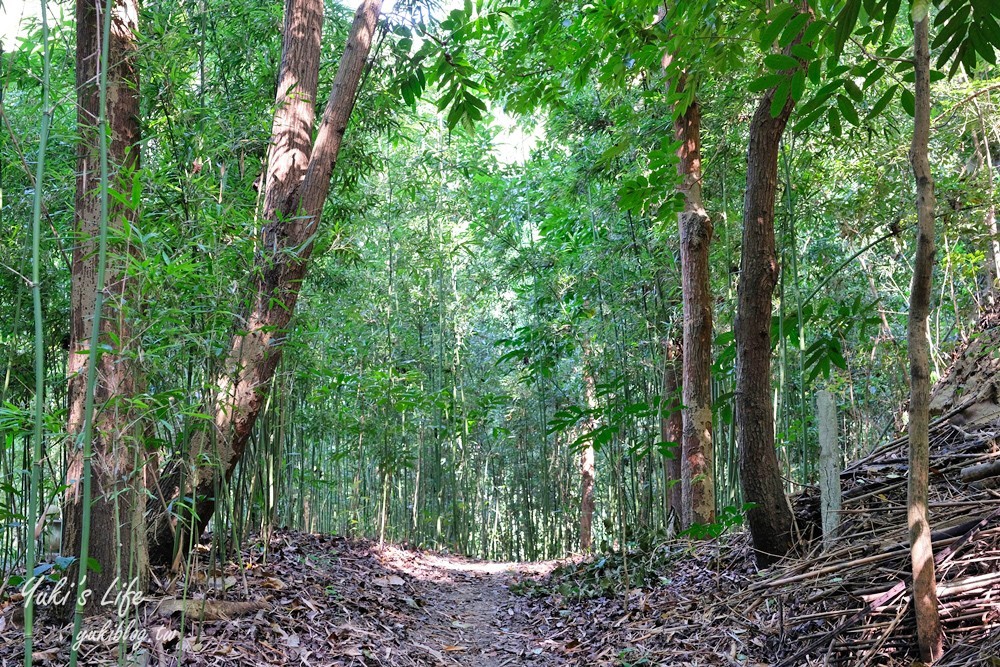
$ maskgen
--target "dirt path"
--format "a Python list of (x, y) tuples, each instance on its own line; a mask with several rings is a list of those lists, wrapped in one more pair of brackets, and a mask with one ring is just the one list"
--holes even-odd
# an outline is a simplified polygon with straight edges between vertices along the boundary
[(409, 638), (414, 646), (427, 652), (427, 665), (457, 665), (473, 667), (503, 667), (515, 665), (553, 666), (569, 664), (558, 654), (558, 644), (534, 633), (525, 613), (526, 600), (510, 593), (509, 586), (518, 576), (543, 574), (552, 568), (552, 564), (495, 563), (475, 561), (459, 557), (404, 551), (388, 547), (379, 554), (386, 566), (407, 575), (420, 606), (419, 623), (409, 628)]
[[(134, 663), (153, 667), (242, 667), (246, 665), (312, 667), (565, 667), (582, 664), (565, 658), (564, 638), (549, 638), (532, 626), (531, 601), (508, 590), (517, 578), (547, 573), (555, 564), (491, 564), (460, 557), (379, 546), (368, 541), (275, 530), (265, 555), (258, 542), (247, 544), (239, 563), (230, 562), (214, 577), (207, 577), (204, 562), (193, 567), (186, 593), (193, 602), (189, 612), (181, 614), (180, 587), (163, 575), (164, 587), (149, 595), (137, 618), (143, 632), (125, 646)], [(35, 664), (45, 667), (68, 664), (71, 625), (42, 615), (35, 636)], [(22, 663), (24, 631), (15, 618), (22, 601), (0, 595), (0, 667)], [(81, 663), (93, 667), (118, 665), (118, 641), (93, 640), (81, 646)], [(109, 618), (94, 618), (95, 628)]]

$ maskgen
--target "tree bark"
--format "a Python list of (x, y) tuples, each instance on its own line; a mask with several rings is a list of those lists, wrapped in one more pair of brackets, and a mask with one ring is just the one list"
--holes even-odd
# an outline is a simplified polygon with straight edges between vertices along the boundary
[(911, 285), (908, 331), (911, 386), (908, 430), (909, 440), (908, 518), (913, 580), (913, 594), (919, 650), (922, 660), (929, 664), (937, 660), (943, 652), (943, 638), (939, 616), (931, 532), (928, 516), (929, 456), (929, 403), (930, 399), (928, 322), (935, 246), (934, 207), (935, 203), (934, 186), (928, 155), (930, 128), (930, 106), (929, 1), (915, 3), (913, 10), (915, 81), (915, 107), (914, 128), (910, 152), (910, 160), (916, 182), (918, 227), (913, 279)]
[[(1000, 263), (1000, 248), (997, 243), (998, 233), (998, 228), (996, 216), (996, 207), (992, 204), (987, 207), (984, 219), (984, 225), (988, 238), (986, 257), (986, 285), (984, 302), (991, 308), (996, 305), (998, 282), (1000, 278), (1000, 271), (997, 267)], [(990, 191), (989, 198), (992, 203), (993, 195)], [(990, 190), (992, 191), (992, 182)]]
[[(580, 524), (580, 547), (582, 552), (590, 552), (592, 545), (592, 529), (595, 506), (594, 491), (596, 473), (595, 464), (595, 452), (592, 440), (588, 440), (581, 452), (581, 501)], [(587, 410), (593, 410), (596, 406), (596, 390), (593, 374), (585, 368), (583, 375), (584, 391)], [(592, 431), (596, 426), (595, 419), (589, 415), (585, 429)], [(588, 349), (584, 345), (584, 355), (588, 356)]]
[(681, 457), (682, 523), (685, 528), (693, 524), (709, 525), (715, 521), (715, 495), (713, 461), (711, 389), (712, 303), (710, 285), (709, 249), (713, 232), (713, 225), (704, 208), (701, 195), (700, 104), (695, 100), (675, 119), (675, 138), (682, 143), (678, 149), (678, 172), (682, 179), (680, 188), (685, 200), (685, 209), (679, 216), (683, 317), (683, 433)]
[[(103, 16), (106, 5), (103, 0), (77, 0), (77, 67), (78, 160), (75, 201), (75, 236), (71, 273), (70, 345), (68, 359), (68, 432), (73, 440), (67, 456), (67, 485), (63, 499), (63, 553), (78, 558), (66, 576), (75, 583), (81, 555), (84, 463), (83, 440), (91, 328), (95, 317), (100, 318), (100, 352), (97, 359), (91, 450), (91, 517), (88, 556), (99, 564), (100, 571), (88, 568), (87, 588), (94, 592), (84, 613), (99, 612), (101, 595), (126, 588), (134, 577), (144, 590), (148, 574), (145, 534), (145, 449), (129, 405), (136, 388), (135, 369), (127, 349), (130, 334), (125, 318), (136, 293), (126, 271), (130, 249), (126, 242), (109, 241), (104, 295), (116, 317), (103, 317), (96, 309), (98, 281), (98, 239), (102, 220), (100, 194), (99, 73)], [(108, 137), (109, 188), (130, 193), (133, 175), (139, 164), (139, 79), (136, 61), (138, 0), (115, 0), (112, 7), (106, 113)], [(109, 239), (120, 239), (125, 222), (135, 223), (137, 211), (112, 200), (108, 214)], [(72, 612), (73, 597), (65, 611)]]
[(594, 494), (595, 474), (595, 452), (592, 444), (588, 443), (581, 452), (581, 506), (580, 529), (580, 547), (582, 552), (590, 552), (592, 545), (592, 529), (595, 504)]
[(994, 199), (995, 190), (994, 181), (994, 163), (989, 138), (989, 131), (981, 107), (976, 102), (976, 107), (982, 134), (982, 140), (977, 147), (982, 163), (985, 168), (987, 192), (989, 204), (986, 208), (984, 223), (987, 236), (986, 262), (985, 269), (986, 284), (984, 292), (984, 300), (987, 305), (985, 310), (992, 310), (996, 304), (996, 297), (1000, 275), (1000, 243), (998, 243), (998, 232)]
[(841, 458), (838, 435), (838, 426), (836, 410), (836, 400), (833, 394), (825, 389), (816, 394), (816, 415), (820, 448), (819, 482), (821, 497), (821, 520), (823, 532), (824, 549), (828, 551), (834, 547), (836, 535), (840, 524), (840, 512), (842, 503), (841, 480)]
[(173, 467), (161, 482), (158, 489), (167, 506), (181, 498), (193, 498), (193, 512), (178, 507), (169, 512), (162, 507), (151, 518), (150, 554), (154, 562), (167, 563), (198, 536), (215, 511), (216, 489), (228, 482), (244, 451), (276, 369), (312, 249), (322, 209), (330, 187), (330, 179), (353, 108), (375, 32), (382, 0), (364, 0), (356, 12), (315, 142), (311, 142), (324, 6), (321, 0), (287, 0), (281, 71), (265, 192), (265, 222), (258, 258), (253, 301), (241, 332), (233, 338), (223, 374), (214, 386), (213, 424), (193, 438), (184, 464)]
[(755, 504), (748, 512), (748, 520), (758, 565), (765, 568), (790, 551), (792, 514), (784, 492), (775, 448), (773, 407), (771, 400), (771, 342), (772, 296), (779, 270), (775, 247), (774, 214), (777, 183), (777, 164), (780, 141), (794, 105), (790, 95), (776, 117), (772, 117), (770, 110), (776, 89), (770, 89), (762, 97), (751, 122), (750, 132), (737, 309), (734, 326), (736, 343), (736, 373), (735, 412), (741, 481), (745, 502)]
[(682, 396), (682, 375), (683, 371), (681, 345), (669, 339), (663, 341), (664, 353), (663, 404), (660, 417), (661, 441), (665, 442), (676, 443), (676, 447), (673, 451), (673, 456), (667, 459), (666, 469), (669, 488), (668, 497), (669, 505), (679, 526), (683, 519), (683, 500), (681, 482), (681, 462), (683, 437)]

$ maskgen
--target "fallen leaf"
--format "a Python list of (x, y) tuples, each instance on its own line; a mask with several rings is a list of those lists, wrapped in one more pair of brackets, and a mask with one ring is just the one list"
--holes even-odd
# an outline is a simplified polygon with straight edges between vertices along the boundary
[(445, 662), (443, 654), (423, 644), (418, 643), (414, 643), (413, 646), (420, 648), (428, 652), (440, 662)]
[(286, 588), (286, 584), (280, 580), (274, 577), (267, 577), (261, 581), (260, 585), (262, 588), (266, 588), (276, 590), (281, 590)]
[(155, 642), (164, 643), (172, 641), (178, 638), (181, 634), (176, 630), (163, 625), (155, 625), (147, 629), (150, 636)]
[(220, 578), (214, 577), (209, 580), (209, 586), (212, 588), (226, 590), (236, 585), (238, 580), (233, 576), (225, 576), (227, 577)]

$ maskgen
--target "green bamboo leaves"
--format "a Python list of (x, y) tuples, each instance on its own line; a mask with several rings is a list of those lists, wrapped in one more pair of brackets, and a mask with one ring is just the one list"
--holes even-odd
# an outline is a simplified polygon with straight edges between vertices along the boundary
[[(800, 101), (806, 89), (807, 77), (817, 80), (820, 72), (817, 61), (819, 54), (811, 44), (822, 32), (826, 24), (821, 21), (810, 21), (810, 13), (800, 11), (798, 4), (784, 3), (778, 5), (767, 14), (759, 35), (759, 46), (764, 53), (763, 65), (769, 72), (752, 81), (747, 88), (753, 93), (774, 89), (770, 110), (772, 117), (777, 117), (790, 97), (796, 102)], [(771, 52), (776, 46), (782, 52)]]
[[(837, 139), (843, 132), (843, 120), (856, 127), (881, 115), (897, 97), (904, 111), (912, 116), (914, 112), (914, 95), (904, 84), (913, 82), (913, 65), (906, 57), (907, 46), (890, 48), (890, 38), (896, 26), (901, 0), (847, 0), (838, 14), (827, 39), (832, 55), (826, 64), (828, 84), (819, 89), (802, 109), (793, 131), (800, 132), (810, 127), (825, 115), (831, 135)], [(935, 66), (940, 69), (951, 63), (948, 76), (953, 76), (960, 65), (969, 73), (979, 58), (991, 64), (997, 64), (996, 44), (1000, 44), (1000, 4), (989, 0), (964, 0), (940, 1), (918, 0), (910, 4), (911, 14), (926, 14), (936, 4), (940, 9), (934, 18), (936, 35), (930, 48), (939, 51)], [(860, 43), (868, 56), (862, 64), (849, 67), (838, 63), (846, 45), (853, 38)], [(874, 102), (866, 102), (864, 94), (886, 75), (898, 81), (881, 92)], [(945, 73), (931, 70), (931, 82), (945, 78)]]
[(935, 65), (939, 69), (951, 61), (949, 77), (954, 75), (960, 63), (967, 72), (971, 72), (979, 57), (991, 64), (997, 64), (997, 45), (1000, 45), (1000, 4), (992, 0), (953, 0), (949, 3), (937, 2), (942, 7), (934, 19), (935, 36), (931, 44), (932, 51), (940, 49)]
[[(435, 84), (442, 93), (435, 103), (439, 111), (448, 110), (446, 122), (449, 129), (453, 129), (460, 124), (470, 131), (486, 116), (485, 87), (477, 78), (482, 76), (464, 53), (464, 44), (480, 27), (471, 6), (464, 9), (454, 9), (439, 26), (447, 37), (438, 41), (438, 56), (436, 65), (429, 69), (426, 82), (421, 68), (401, 91), (406, 101), (415, 100), (428, 82)], [(428, 49), (421, 49), (421, 60), (424, 53)]]
[[(940, 69), (950, 62), (949, 77), (954, 75), (961, 64), (968, 73), (972, 70), (979, 58), (991, 64), (997, 64), (997, 47), (1000, 43), (1000, 4), (992, 0), (937, 0), (933, 3), (928, 0), (915, 0), (910, 3), (912, 17), (925, 16), (935, 4), (939, 10), (933, 21), (935, 36), (931, 44), (931, 50), (939, 52), (934, 66)], [(839, 59), (849, 38), (854, 34), (863, 8), (869, 18), (881, 18), (880, 34), (883, 46), (887, 43), (892, 33), (900, 7), (901, 0), (848, 0), (837, 17), (835, 24), (833, 51), (835, 57)]]

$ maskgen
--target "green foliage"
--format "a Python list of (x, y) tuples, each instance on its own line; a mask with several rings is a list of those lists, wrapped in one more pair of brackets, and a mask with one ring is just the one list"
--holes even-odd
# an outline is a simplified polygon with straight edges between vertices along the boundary
[(638, 588), (648, 588), (663, 583), (663, 578), (676, 562), (685, 557), (685, 551), (680, 544), (658, 533), (645, 533), (634, 535), (625, 548), (602, 548), (603, 553), (581, 563), (569, 563), (556, 568), (546, 580), (524, 579), (510, 586), (513, 593), (530, 597), (539, 597), (557, 595), (570, 600), (594, 599), (604, 597), (615, 597)]
[[(771, 95), (772, 112), (797, 101), (779, 196), (780, 283), (770, 340), (775, 356), (773, 395), (784, 473), (806, 484), (816, 435), (808, 395), (822, 384), (839, 392), (851, 434), (849, 456), (867, 451), (895, 427), (892, 418), (905, 393), (905, 311), (909, 242), (885, 235), (888, 224), (909, 225), (907, 135), (913, 103), (909, 29), (900, 0), (814, 2), (811, 18), (793, 1), (776, 2), (771, 10), (740, 1), (563, 3), (541, 2), (474, 2), (446, 10), (411, 2), (392, 11), (357, 104), (279, 371), (228, 503), (234, 533), (280, 521), (310, 529), (362, 533), (504, 559), (561, 556), (578, 545), (580, 450), (592, 444), (597, 466), (595, 538), (616, 549), (564, 582), (566, 596), (600, 595), (626, 585), (625, 557), (668, 567), (676, 556), (659, 543), (672, 519), (664, 499), (676, 484), (664, 469), (679, 445), (664, 441), (660, 422), (681, 407), (663, 388), (664, 342), (681, 336), (675, 119), (697, 96), (703, 113), (703, 196), (716, 230), (710, 251), (714, 305), (713, 402), (720, 520), (691, 534), (708, 538), (738, 527), (742, 512), (734, 472), (735, 303), (747, 129), (758, 95)], [(142, 386), (126, 405), (144, 425), (144, 445), (164, 459), (185, 453), (193, 434), (210, 430), (212, 380), (223, 364), (231, 334), (246, 312), (256, 264), (260, 177), (267, 154), (281, 44), (281, 6), (262, 0), (184, 5), (158, 0), (142, 7), (142, 160), (128, 187), (110, 196), (139, 212), (126, 258), (140, 297), (116, 311), (135, 325), (133, 341), (109, 341), (135, 362)], [(932, 158), (939, 185), (942, 236), (933, 338), (939, 367), (971, 329), (986, 259), (983, 215), (995, 199), (995, 174), (976, 162), (984, 137), (995, 135), (996, 3), (956, 0), (933, 10), (935, 123)], [(46, 366), (47, 493), (59, 487), (65, 395), (64, 361), (76, 164), (72, 24), (54, 28), (54, 116), (46, 167), (41, 272)], [(4, 54), (3, 208), (0, 212), (0, 263), (24, 275), (33, 165), (22, 158), (38, 140), (40, 59), (37, 29)], [(25, 504), (17, 476), (31, 429), (31, 336), (27, 285), (14, 271), (0, 268), (0, 357), (4, 378), (0, 401), (0, 521), (21, 531)], [(326, 97), (351, 11), (328, 4), (319, 98)], [(21, 546), (12, 538), (0, 547), (4, 565), (11, 565)], [(498, 147), (513, 142), (515, 159)]]
[(716, 521), (710, 524), (695, 523), (680, 533), (680, 536), (686, 536), (696, 540), (716, 539), (738, 527), (742, 526), (747, 512), (755, 507), (755, 503), (745, 503), (740, 506), (726, 506), (718, 513)]
[[(933, 4), (940, 8), (932, 21), (935, 30), (931, 48), (938, 51), (936, 66), (939, 70), (951, 62), (949, 77), (954, 76), (960, 64), (971, 76), (979, 59), (991, 64), (997, 64), (996, 48), (1000, 41), (1000, 5), (983, 0), (936, 0)], [(880, 28), (870, 31), (863, 30), (858, 33), (868, 32), (872, 37), (871, 41), (865, 39), (865, 44), (881, 41), (884, 46), (891, 38), (900, 8), (901, 0), (879, 0), (865, 3), (868, 16), (881, 22)], [(836, 58), (840, 57), (849, 38), (856, 33), (863, 0), (848, 0), (837, 17), (833, 51)], [(913, 1), (912, 6), (932, 4)]]

